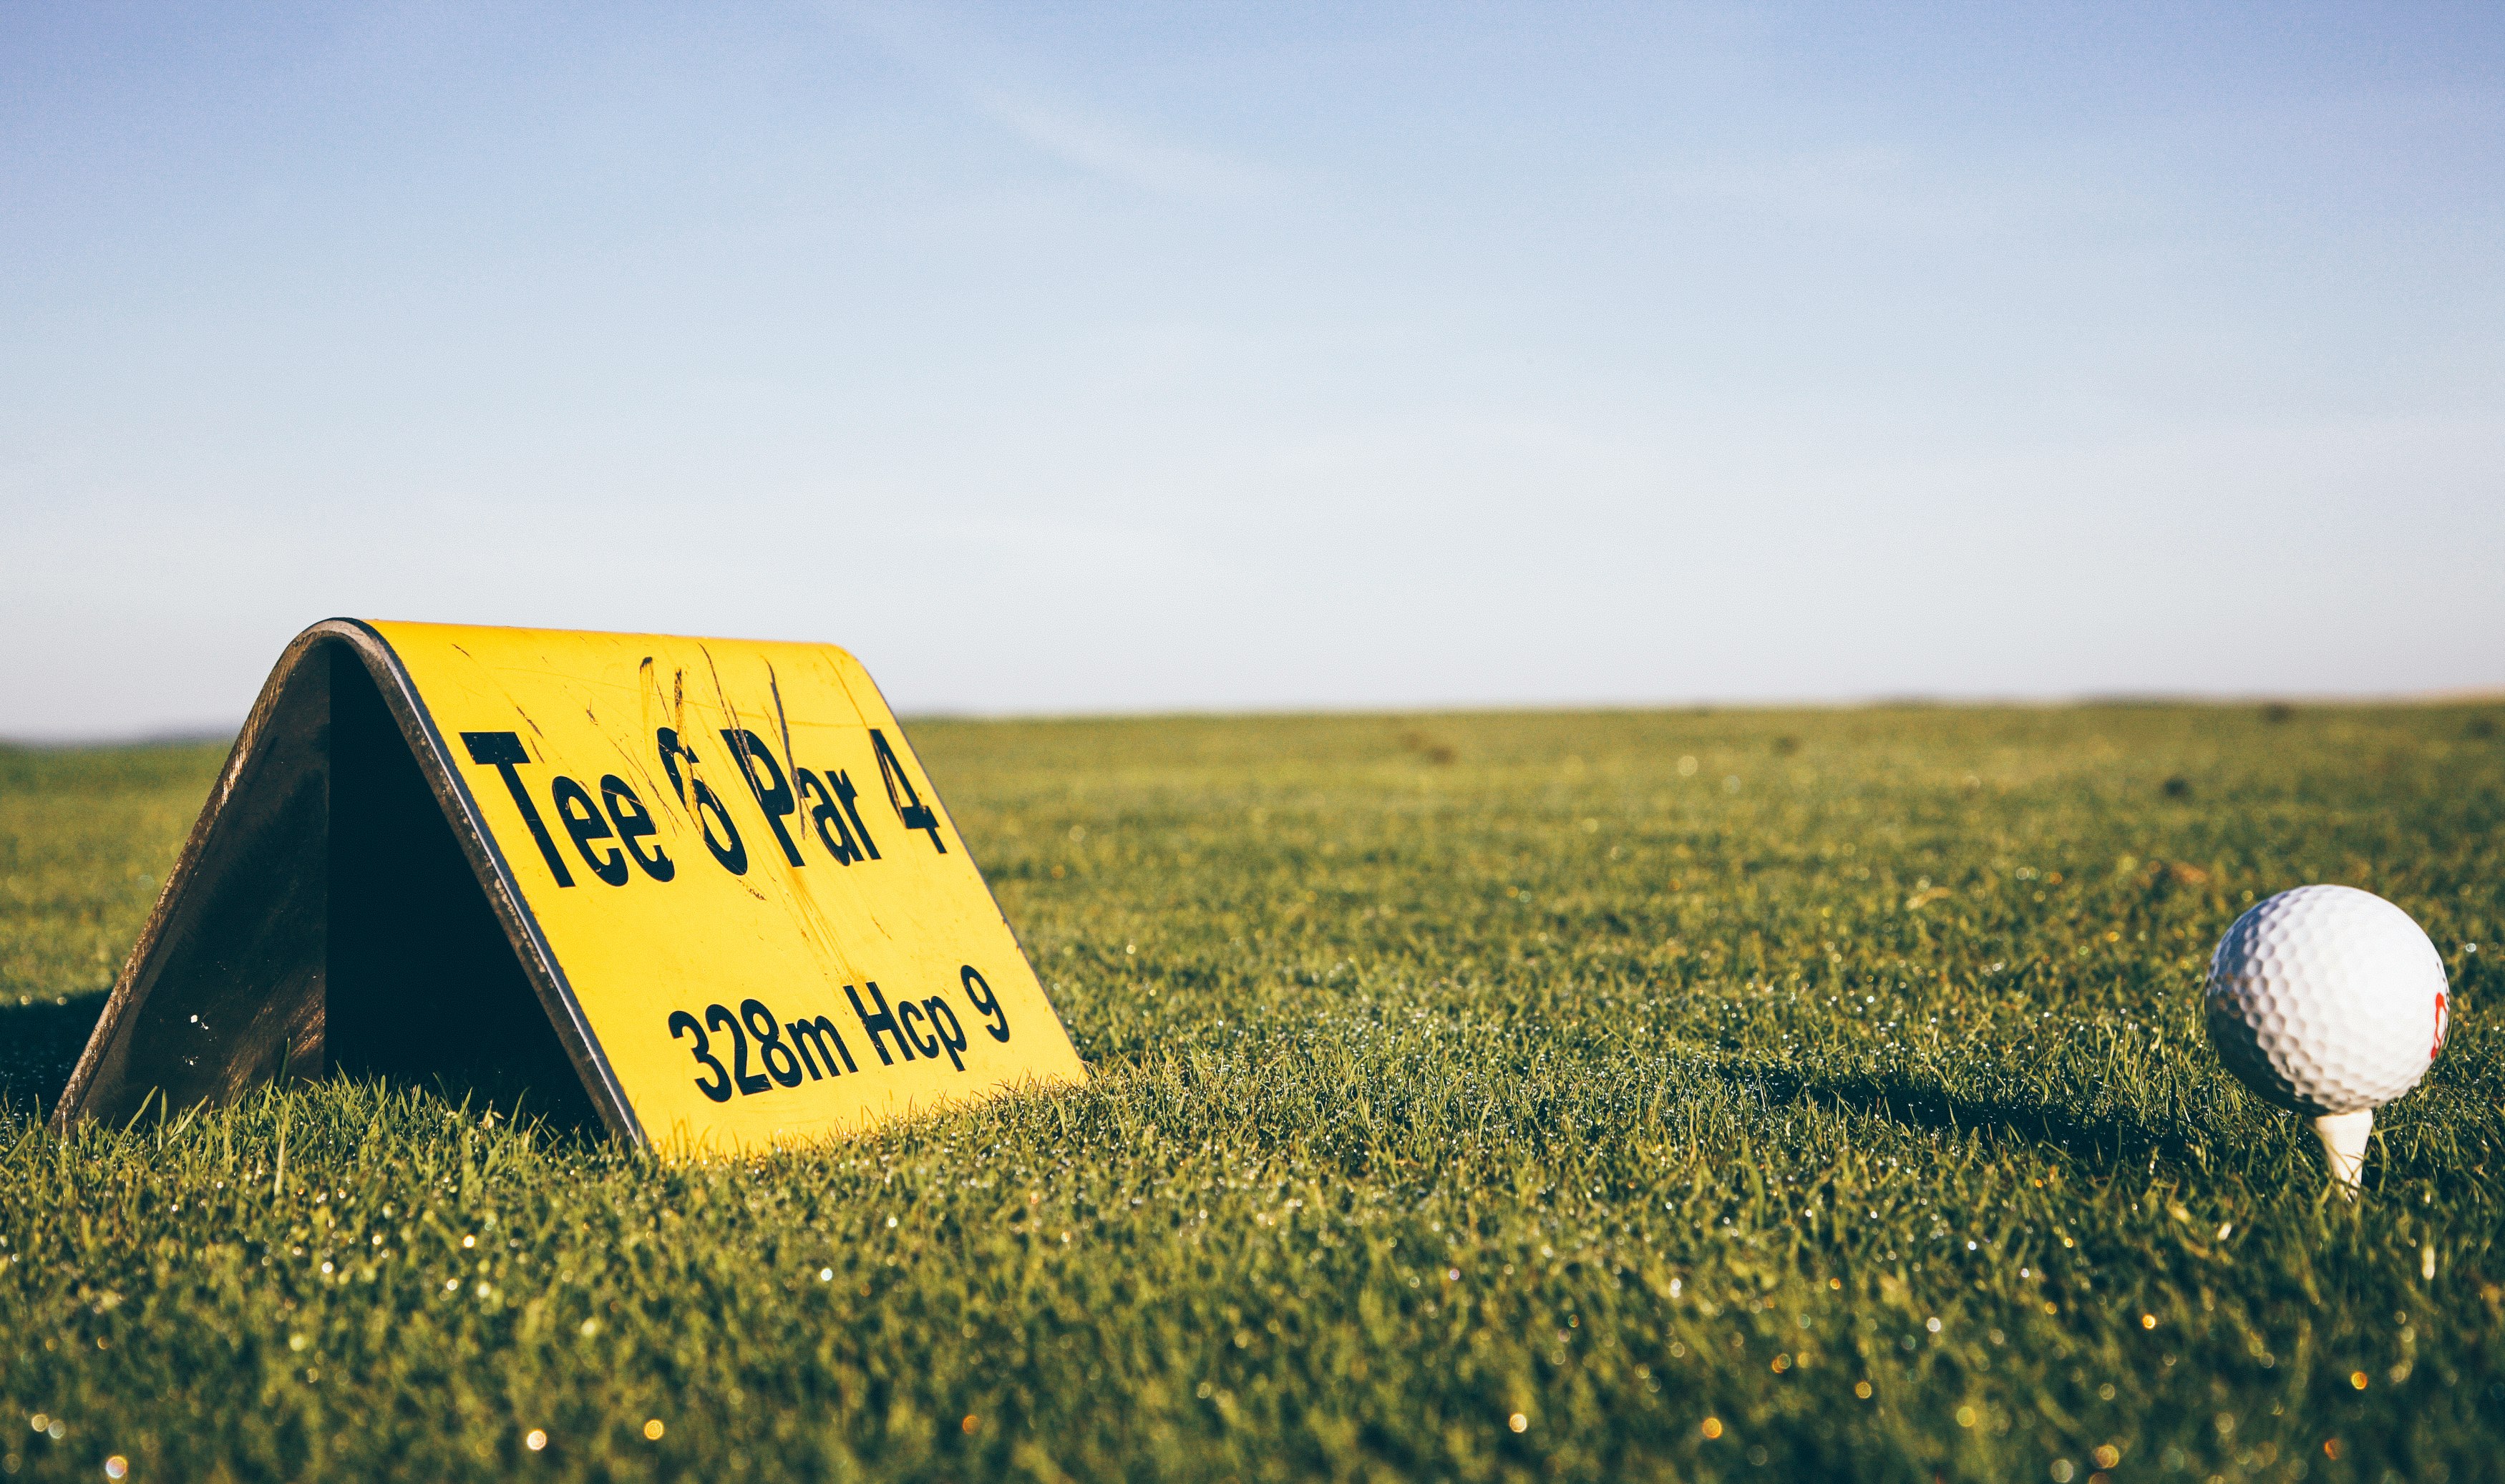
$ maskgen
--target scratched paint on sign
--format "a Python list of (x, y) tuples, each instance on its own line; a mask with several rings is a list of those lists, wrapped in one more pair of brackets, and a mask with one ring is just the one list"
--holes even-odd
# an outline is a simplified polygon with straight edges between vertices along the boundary
[(374, 622), (405, 670), (611, 1071), (653, 1144), (666, 1148), (749, 1148), (863, 1129), (885, 1120), (1018, 1087), (1083, 1081), (1083, 1067), (932, 784), (866, 672), (850, 654), (830, 646)]

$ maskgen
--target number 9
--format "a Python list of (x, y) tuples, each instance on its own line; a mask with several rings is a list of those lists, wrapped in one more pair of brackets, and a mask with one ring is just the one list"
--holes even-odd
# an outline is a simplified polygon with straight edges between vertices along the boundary
[(1010, 1036), (1007, 1018), (986, 980), (971, 965), (962, 967), (961, 977), (967, 997), (978, 1012), (994, 1022), (984, 1028), (995, 1041), (1006, 1042)]

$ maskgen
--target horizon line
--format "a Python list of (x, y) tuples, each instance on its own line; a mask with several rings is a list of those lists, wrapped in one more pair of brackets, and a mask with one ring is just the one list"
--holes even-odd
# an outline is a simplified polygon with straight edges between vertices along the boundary
[[(1573, 701), (1495, 704), (1463, 702), (1388, 706), (1179, 707), (1058, 712), (933, 708), (897, 713), (900, 723), (1071, 724), (1109, 722), (1390, 718), (1464, 716), (1744, 712), (1766, 713), (1865, 710), (2053, 710), (2065, 709), (2296, 707), (2356, 709), (2379, 707), (2430, 708), (2505, 704), (2505, 687), (2373, 693), (2098, 691), (2057, 696), (2021, 696), (1942, 692), (1892, 692), (1848, 697), (1618, 702)], [(241, 720), (231, 724), (150, 727), (123, 733), (0, 735), (0, 749), (35, 752), (96, 751), (231, 744), (241, 729)]]

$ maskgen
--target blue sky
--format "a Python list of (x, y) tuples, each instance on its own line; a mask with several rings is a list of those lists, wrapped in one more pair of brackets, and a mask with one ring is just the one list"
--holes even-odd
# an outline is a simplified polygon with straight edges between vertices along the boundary
[(329, 614), (830, 640), (858, 652), (902, 710), (993, 712), (2141, 693), (2396, 693), (2505, 685), (2505, 12), (2487, 8), (2027, 9), (567, 7), (18, 7), (0, 13), (0, 736), (102, 736), (233, 724), (288, 636)]

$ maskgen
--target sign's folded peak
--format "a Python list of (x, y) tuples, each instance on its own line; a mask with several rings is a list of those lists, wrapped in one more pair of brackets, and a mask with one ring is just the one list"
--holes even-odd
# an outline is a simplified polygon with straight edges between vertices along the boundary
[(831, 646), (333, 619), (305, 631), (280, 659), (117, 987), (55, 1117), (125, 1114), (156, 1093), (177, 1103), (228, 1097), (281, 1071), (379, 1071), (530, 1088), (542, 1107), (584, 1100), (618, 1137), (672, 1148), (751, 1148), (864, 1128), (908, 1113), (1085, 1076), (1073, 1046), (901, 729), (858, 660)]

